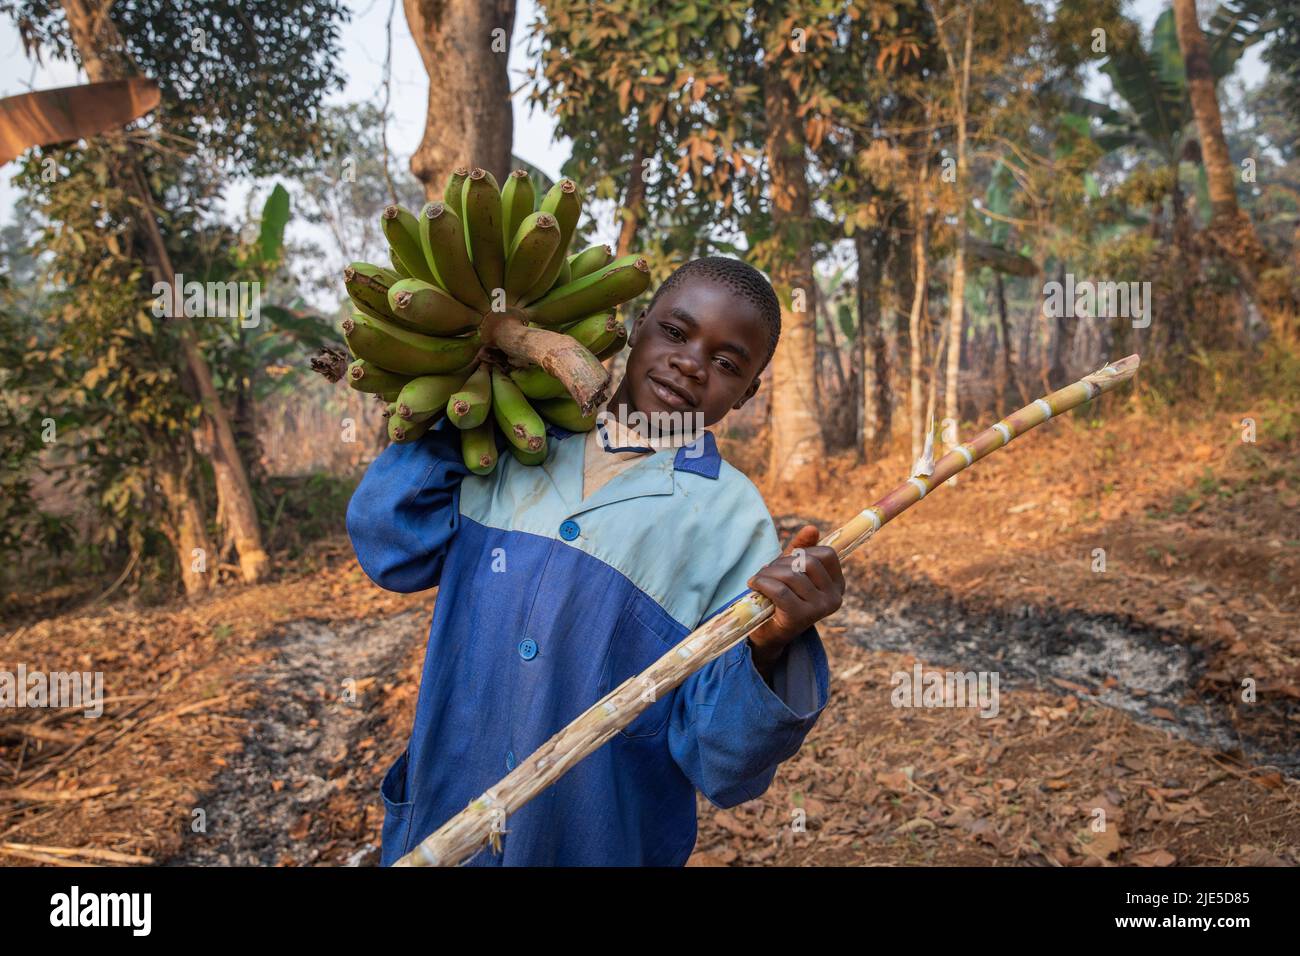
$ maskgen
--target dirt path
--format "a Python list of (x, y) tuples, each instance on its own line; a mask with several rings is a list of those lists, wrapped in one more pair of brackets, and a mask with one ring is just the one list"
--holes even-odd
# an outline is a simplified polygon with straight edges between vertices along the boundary
[[(1231, 421), (1155, 421), (1134, 416), (1096, 430), (1065, 418), (1049, 431), (1030, 434), (888, 528), (846, 569), (851, 591), (843, 609), (821, 626), (832, 669), (831, 700), (816, 728), (763, 797), (726, 812), (701, 801), (697, 865), (915, 864), (1038, 865), (1300, 864), (1300, 734), (1300, 481), (1283, 466), (1300, 447), (1242, 448)], [(368, 583), (341, 539), (318, 549), (316, 565), (298, 562), (270, 585), (225, 589), (196, 604), (137, 610), (126, 604), (44, 618), (0, 635), (0, 669), (103, 669), (109, 699), (98, 721), (39, 711), (0, 716), (0, 777), (12, 786), (75, 792), (47, 800), (0, 797), (0, 840), (141, 854), (154, 862), (307, 865), (373, 864), (382, 818), (378, 782), (409, 734), (433, 595), (391, 595)], [(825, 529), (897, 483), (907, 466), (901, 452), (867, 467), (832, 460), (821, 493), (767, 496), (784, 532), (808, 517)], [(895, 707), (891, 677), (919, 664), (926, 670), (988, 671), (1001, 679), (996, 717), (965, 709)], [(1092, 566), (1099, 547), (1108, 559), (1104, 574)], [(0, 864), (29, 863), (0, 848)], [(198, 810), (206, 818), (206, 833), (192, 830)], [(1243, 680), (1258, 692), (1244, 701)]]
[[(317, 621), (289, 622), (265, 643), (276, 655), (250, 677), (260, 688), (260, 705), (246, 716), (252, 721), (242, 749), (229, 761), (201, 803), (207, 815), (206, 833), (187, 833), (180, 853), (167, 862), (174, 865), (311, 865), (333, 846), (306, 840), (312, 819), (327, 809), (331, 797), (347, 788), (350, 779), (349, 754), (368, 749), (362, 743), (383, 731), (383, 720), (375, 707), (366, 705), (367, 692), (395, 680), (406, 652), (426, 634), (427, 615), (418, 609), (390, 617), (333, 627)], [(347, 854), (348, 864), (378, 863), (377, 845), (367, 840)]]

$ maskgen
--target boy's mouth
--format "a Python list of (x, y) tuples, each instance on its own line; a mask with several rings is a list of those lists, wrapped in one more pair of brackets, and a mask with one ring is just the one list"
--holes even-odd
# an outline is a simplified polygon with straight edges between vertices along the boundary
[(647, 375), (652, 390), (661, 402), (671, 407), (682, 409), (694, 408), (696, 404), (694, 397), (685, 388), (652, 375)]

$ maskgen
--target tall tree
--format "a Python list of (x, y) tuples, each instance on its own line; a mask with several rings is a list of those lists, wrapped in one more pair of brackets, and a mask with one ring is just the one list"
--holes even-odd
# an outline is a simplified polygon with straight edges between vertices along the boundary
[(502, 184), (511, 169), (513, 116), (507, 67), (516, 10), (516, 0), (403, 0), (406, 19), (430, 80), (424, 136), (411, 161), (411, 170), (423, 184), (429, 200), (440, 198), (449, 173), (458, 166), (468, 164), (485, 168)]
[(1186, 75), (1187, 91), (1199, 136), (1201, 156), (1206, 175), (1211, 207), (1210, 235), (1234, 263), (1240, 263), (1239, 274), (1252, 285), (1267, 258), (1252, 222), (1238, 206), (1236, 191), (1238, 172), (1230, 157), (1224, 133), (1216, 91), (1216, 77), (1212, 68), (1209, 45), (1198, 21), (1195, 0), (1173, 0), (1173, 11)]
[[(959, 421), (958, 400), (958, 385), (964, 322), (966, 271), (966, 239), (970, 188), (968, 180), (967, 145), (972, 53), (975, 15), (972, 3), (958, 4), (944, 15), (934, 1), (930, 0), (929, 5), (935, 25), (935, 32), (944, 55), (951, 87), (953, 125), (955, 130), (954, 180), (957, 211), (955, 243), (949, 297), (949, 315), (944, 415), (954, 423), (954, 430), (944, 434), (955, 439), (955, 423)], [(950, 37), (948, 22), (957, 20), (956, 38)]]
[[(263, 577), (269, 564), (246, 467), (240, 454), (229, 416), (222, 404), (191, 320), (183, 312), (174, 318), (189, 379), (193, 383), (211, 438), (211, 457), (222, 514), (231, 529), (244, 581), (252, 584)], [(73, 44), (92, 83), (127, 78), (137, 72), (116, 26), (104, 5), (84, 0), (63, 0), (62, 4)], [(139, 202), (140, 214), (137, 225), (154, 282), (173, 287), (178, 277), (158, 223), (158, 210), (147, 180), (137, 161), (123, 154), (117, 176), (124, 191)], [(181, 507), (186, 540), (176, 541), (180, 554), (185, 555), (196, 546), (199, 536), (189, 508)], [(206, 580), (187, 573), (183, 578), (192, 594)], [(178, 480), (166, 490), (174, 496), (181, 492), (182, 482)]]
[[(176, 234), (174, 222), (190, 216), (216, 162), (225, 162), (231, 169), (260, 174), (289, 165), (317, 145), (316, 112), (321, 98), (340, 83), (334, 66), (342, 7), (336, 0), (318, 0), (290, 5), (272, 0), (194, 4), (149, 0), (126, 4), (85, 0), (3, 0), (0, 11), (13, 17), (28, 52), (76, 59), (95, 83), (146, 75), (157, 81), (164, 95), (155, 123), (128, 145), (124, 132), (106, 134), (86, 146), (84, 156), (68, 156), (70, 167), (98, 172), (98, 182), (111, 193), (103, 196), (105, 233), (121, 214), (120, 233), (105, 239), (105, 260), (117, 255), (130, 265), (121, 293), (136, 299), (136, 308), (154, 296), (146, 291), (156, 283), (176, 286), (175, 251), (188, 237)], [(206, 338), (219, 333), (212, 322), (184, 314), (150, 327), (156, 342), (136, 341), (130, 346), (169, 357), (179, 368), (175, 381), (198, 404), (219, 498), (218, 511), (238, 548), (241, 574), (249, 582), (261, 578), (268, 563), (248, 476), (205, 349)], [(191, 446), (172, 455), (186, 474), (159, 483), (177, 495), (194, 494)], [(88, 261), (69, 262), (65, 273), (72, 282), (102, 283), (104, 272)], [(189, 574), (189, 551), (178, 554), (187, 590), (202, 588), (214, 575)], [(132, 314), (129, 300), (113, 305)], [(185, 519), (202, 530), (204, 521)]]
[(798, 481), (815, 461), (822, 447), (815, 383), (815, 280), (813, 274), (813, 220), (806, 155), (808, 147), (797, 89), (802, 87), (806, 68), (825, 51), (816, 45), (828, 39), (814, 32), (812, 12), (795, 3), (766, 3), (754, 8), (763, 39), (762, 89), (766, 127), (765, 153), (768, 167), (774, 263), (771, 275), (782, 309), (782, 335), (772, 363), (769, 476), (778, 482)]

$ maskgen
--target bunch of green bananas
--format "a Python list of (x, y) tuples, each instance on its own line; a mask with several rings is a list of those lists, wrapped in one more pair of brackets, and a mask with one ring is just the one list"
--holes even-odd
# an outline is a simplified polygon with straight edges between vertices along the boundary
[(420, 437), (444, 412), (460, 430), (464, 462), (475, 474), (489, 474), (498, 460), (494, 427), (505, 433), (511, 453), (524, 464), (538, 464), (546, 457), (545, 419), (574, 432), (592, 429), (596, 414), (585, 414), (561, 381), (536, 365), (514, 365), (493, 350), (483, 349), (478, 329), (489, 312), (519, 308), (529, 326), (565, 333), (601, 361), (623, 349), (627, 337), (615, 307), (643, 293), (649, 282), (649, 265), (635, 254), (612, 261), (608, 246), (598, 245), (567, 255), (581, 209), (575, 184), (566, 178), (539, 197), (526, 170), (515, 170), (501, 189), (487, 170), (458, 168), (448, 180), (443, 200), (427, 203), (418, 216), (395, 204), (383, 211), (382, 228), (390, 248), (391, 269), (357, 261), (345, 269), (344, 281), (355, 311), (341, 326), (353, 359), (346, 374), (351, 387), (383, 398), (390, 440), (403, 443)]

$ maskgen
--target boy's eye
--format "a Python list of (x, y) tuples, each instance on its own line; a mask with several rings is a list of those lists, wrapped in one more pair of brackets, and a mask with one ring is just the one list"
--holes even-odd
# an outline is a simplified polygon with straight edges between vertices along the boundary
[(730, 373), (736, 373), (739, 371), (735, 365), (729, 360), (725, 358), (719, 358), (719, 363), (724, 370)]
[(673, 326), (665, 324), (661, 324), (661, 328), (673, 339), (676, 341), (684, 340), (684, 337), (680, 331), (680, 330)]

